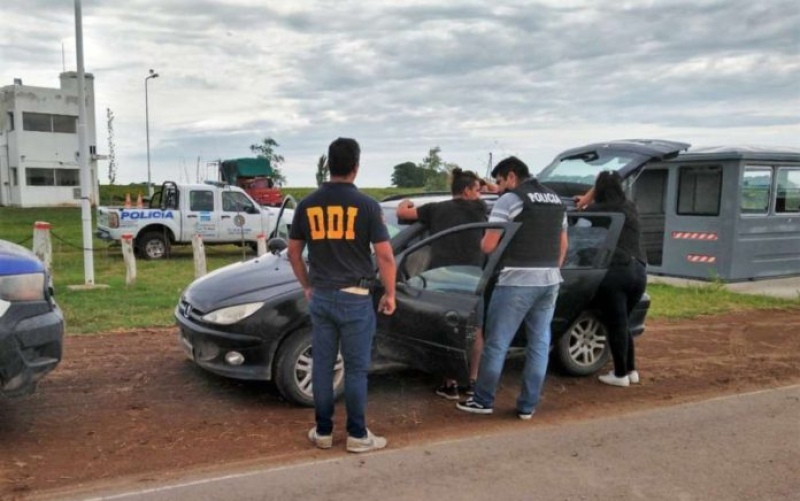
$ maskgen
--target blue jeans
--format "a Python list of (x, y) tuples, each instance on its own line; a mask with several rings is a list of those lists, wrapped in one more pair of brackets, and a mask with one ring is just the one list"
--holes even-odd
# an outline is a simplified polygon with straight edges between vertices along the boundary
[(496, 389), (500, 379), (508, 350), (520, 326), (524, 324), (527, 341), (521, 389), (517, 401), (517, 411), (521, 413), (532, 413), (539, 402), (547, 368), (551, 335), (551, 324), (559, 288), (557, 285), (530, 287), (506, 286), (497, 286), (492, 293), (487, 314), (485, 334), (485, 344), (481, 359), (474, 397), (477, 402), (486, 407), (493, 408)]
[(340, 346), (345, 368), (345, 393), (348, 435), (357, 438), (364, 438), (367, 434), (365, 414), (367, 399), (367, 375), (371, 360), (371, 349), (376, 327), (376, 316), (371, 296), (354, 294), (337, 290), (319, 289), (314, 288), (309, 306), (312, 324), (312, 383), (317, 431), (321, 435), (331, 435), (333, 428), (334, 402), (333, 379), (334, 367)]

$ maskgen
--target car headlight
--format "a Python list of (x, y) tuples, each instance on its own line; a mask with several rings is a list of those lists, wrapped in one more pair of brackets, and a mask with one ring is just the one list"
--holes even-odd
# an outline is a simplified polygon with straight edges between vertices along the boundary
[(20, 301), (32, 301), (45, 299), (45, 273), (30, 273), (17, 275), (0, 276), (0, 300), (11, 302)]
[(223, 325), (230, 325), (250, 316), (263, 306), (263, 302), (258, 302), (254, 303), (249, 303), (228, 307), (213, 311), (203, 316), (202, 319), (207, 322)]

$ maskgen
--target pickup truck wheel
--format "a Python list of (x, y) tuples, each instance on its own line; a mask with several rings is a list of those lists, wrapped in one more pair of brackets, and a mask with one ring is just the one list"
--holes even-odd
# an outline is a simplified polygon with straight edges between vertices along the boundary
[(138, 248), (139, 254), (142, 258), (152, 260), (164, 258), (168, 255), (169, 249), (169, 242), (163, 234), (158, 232), (148, 232), (138, 240)]
[[(313, 368), (311, 338), (311, 331), (309, 327), (293, 333), (283, 344), (279, 350), (275, 364), (274, 381), (281, 394), (289, 401), (302, 406), (313, 407), (312, 372)], [(338, 399), (344, 391), (344, 364), (342, 356), (338, 354), (334, 369), (334, 398)]]
[(557, 341), (555, 347), (555, 354), (557, 363), (566, 374), (574, 376), (588, 376), (596, 373), (606, 364), (610, 357), (610, 349), (607, 342), (607, 329), (594, 313), (583, 312), (573, 323), (567, 331)]

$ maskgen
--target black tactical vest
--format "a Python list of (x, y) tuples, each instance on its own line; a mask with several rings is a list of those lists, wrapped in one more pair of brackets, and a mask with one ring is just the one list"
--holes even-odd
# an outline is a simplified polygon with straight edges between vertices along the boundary
[(560, 197), (552, 190), (540, 184), (534, 177), (525, 181), (511, 191), (517, 195), (523, 202), (523, 210), (514, 218), (514, 222), (521, 222), (522, 226), (517, 232), (506, 250), (502, 266), (513, 267), (536, 268), (555, 268), (559, 266), (560, 243), (565, 207), (562, 203)]

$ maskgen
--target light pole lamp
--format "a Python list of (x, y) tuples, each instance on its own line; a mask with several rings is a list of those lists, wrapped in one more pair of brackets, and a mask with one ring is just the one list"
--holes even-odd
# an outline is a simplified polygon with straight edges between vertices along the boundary
[(149, 74), (145, 79), (146, 122), (146, 137), (147, 159), (147, 174), (148, 196), (152, 198), (153, 194), (153, 189), (151, 181), (150, 147), (149, 136), (149, 114), (148, 91), (148, 80), (159, 76), (153, 69), (149, 69)]

